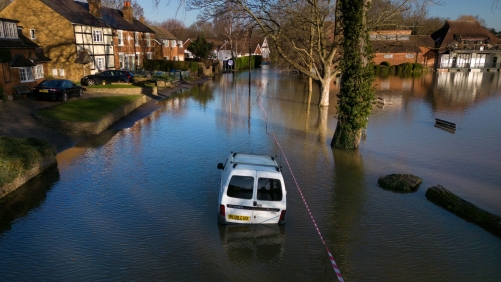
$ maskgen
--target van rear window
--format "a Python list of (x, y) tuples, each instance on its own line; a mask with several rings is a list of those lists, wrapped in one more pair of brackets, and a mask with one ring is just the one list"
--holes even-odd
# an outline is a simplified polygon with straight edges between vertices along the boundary
[(272, 201), (281, 201), (282, 199), (282, 192), (281, 181), (278, 179), (263, 178), (259, 178), (258, 183), (257, 200)]
[(252, 199), (253, 196), (254, 178), (249, 176), (242, 176), (234, 175), (231, 179), (229, 185), (228, 184), (227, 196), (235, 198), (248, 199)]

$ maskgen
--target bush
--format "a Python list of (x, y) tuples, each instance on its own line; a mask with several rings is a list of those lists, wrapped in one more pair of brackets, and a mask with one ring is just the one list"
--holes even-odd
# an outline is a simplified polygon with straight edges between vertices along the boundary
[(382, 66), (389, 66), (387, 67), (391, 66), (390, 62), (386, 61), (384, 61), (379, 64)]

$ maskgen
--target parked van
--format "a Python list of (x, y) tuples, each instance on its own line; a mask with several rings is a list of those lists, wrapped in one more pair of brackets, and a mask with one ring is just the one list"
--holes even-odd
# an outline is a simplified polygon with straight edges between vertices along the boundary
[(219, 207), (218, 209), (219, 223), (224, 224), (234, 223), (255, 224), (284, 224), (286, 219), (286, 191), (280, 167), (277, 163), (274, 157), (263, 155), (236, 153), (232, 152), (224, 164), (220, 162), (216, 167), (222, 170), (219, 197)]

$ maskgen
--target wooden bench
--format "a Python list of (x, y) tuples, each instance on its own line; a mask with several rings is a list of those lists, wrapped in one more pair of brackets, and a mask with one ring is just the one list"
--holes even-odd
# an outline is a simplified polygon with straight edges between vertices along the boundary
[(29, 86), (25, 85), (16, 85), (18, 86), (14, 86), (14, 90), (15, 89), (17, 95), (16, 95), (19, 99), (23, 94), (30, 95), (28, 94), (32, 93), (32, 89)]

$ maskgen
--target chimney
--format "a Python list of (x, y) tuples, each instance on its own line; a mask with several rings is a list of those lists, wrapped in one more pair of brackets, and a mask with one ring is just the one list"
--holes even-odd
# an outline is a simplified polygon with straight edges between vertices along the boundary
[(133, 14), (131, 6), (131, 2), (129, 0), (125, 0), (124, 2), (124, 6), (122, 10), (124, 19), (128, 21), (129, 22), (133, 23)]
[(93, 15), (98, 18), (101, 18), (101, 0), (88, 0), (89, 8), (89, 12)]

